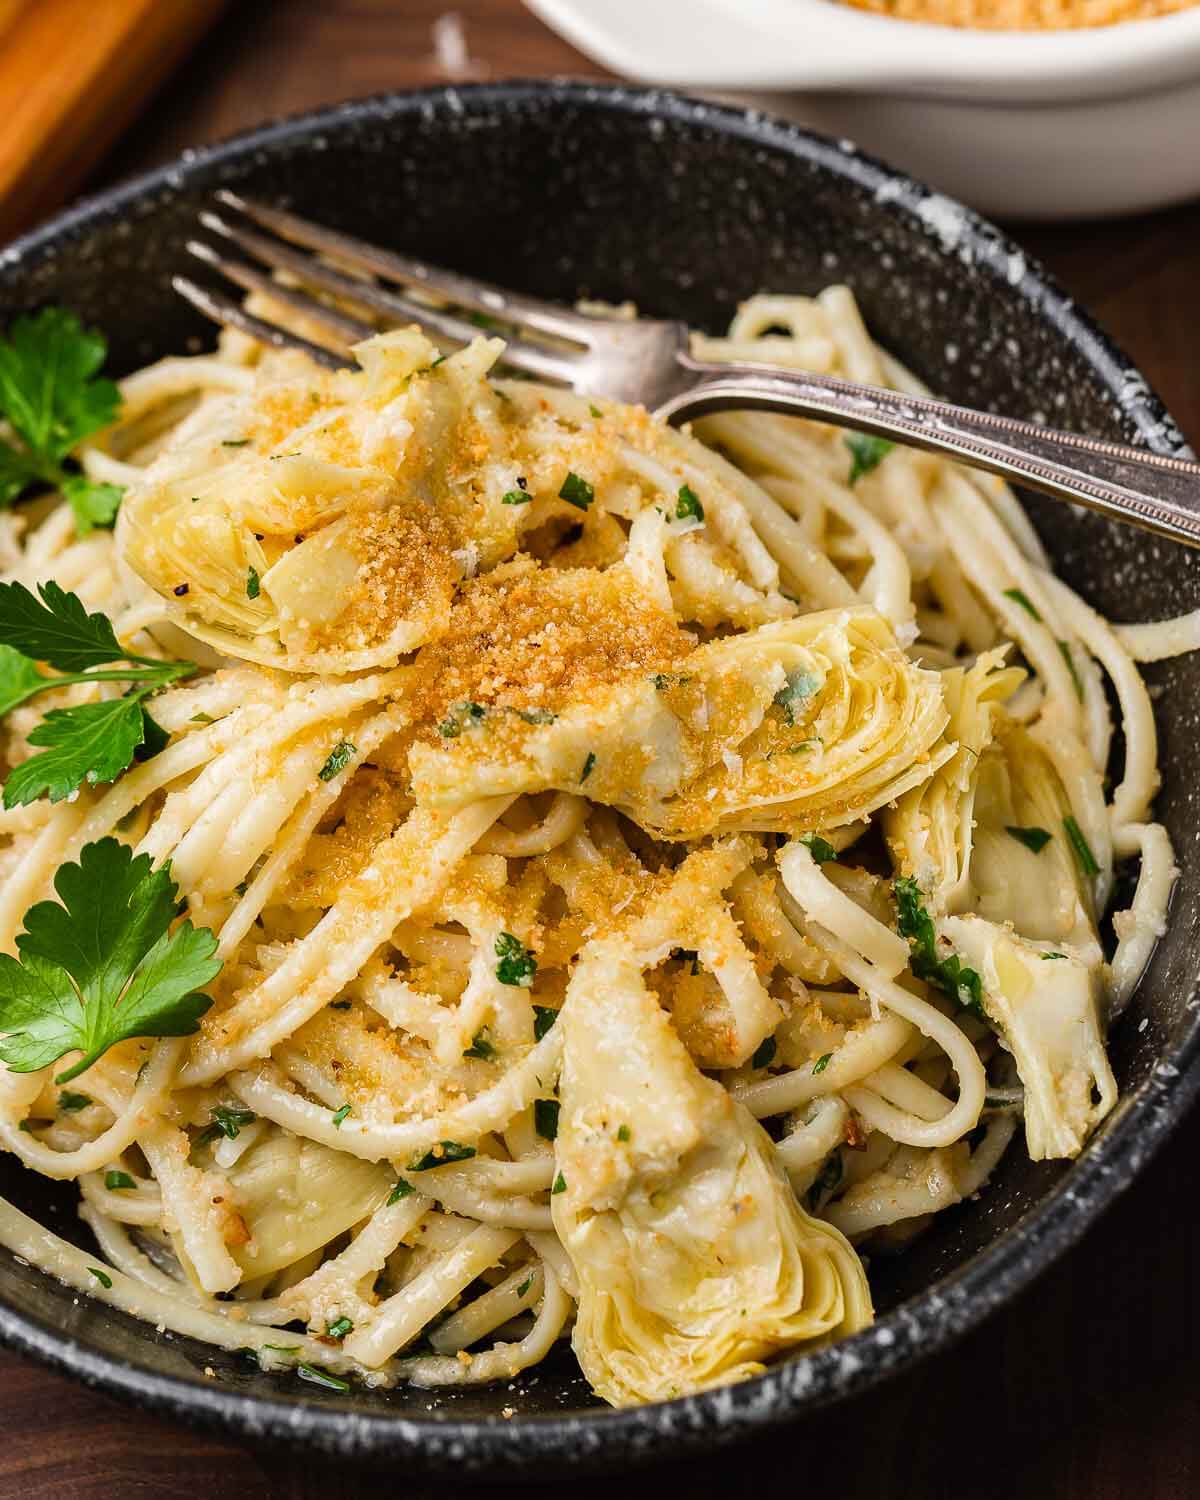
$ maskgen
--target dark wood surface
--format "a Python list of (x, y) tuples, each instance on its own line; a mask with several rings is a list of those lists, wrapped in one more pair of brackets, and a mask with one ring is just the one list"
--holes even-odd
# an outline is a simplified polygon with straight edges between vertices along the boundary
[[(700, 1499), (772, 1489), (849, 1500), (1180, 1500), (1200, 1494), (1200, 1281), (1197, 1218), (1199, 1119), (1192, 1119), (1082, 1245), (1015, 1304), (945, 1355), (884, 1389), (738, 1451), (621, 1480), (624, 1488), (665, 1488)], [(380, 90), (443, 81), (430, 30), (452, 3), (463, 23), (473, 77), (599, 72), (512, 0), (240, 0), (99, 171), (94, 186), (273, 115)], [(329, 1500), (397, 1492), (409, 1500), (465, 1493), (462, 1484), (422, 1482), (396, 1470), (374, 1475), (210, 1436), (122, 1407), (11, 1354), (0, 1353), (4, 1430), (0, 1448), (0, 1500), (81, 1500), (85, 1497)], [(1193, 357), (1200, 310), (1200, 204), (1118, 224), (1016, 229), (1019, 236), (1114, 334), (1160, 391), (1193, 441), (1200, 441), (1200, 362)], [(572, 1482), (576, 1500), (611, 1494), (611, 1481)]]

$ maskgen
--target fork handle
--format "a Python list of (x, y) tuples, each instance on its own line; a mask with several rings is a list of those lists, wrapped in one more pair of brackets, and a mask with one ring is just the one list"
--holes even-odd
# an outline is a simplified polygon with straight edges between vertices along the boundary
[(772, 411), (825, 421), (950, 457), (1051, 496), (1084, 505), (1102, 514), (1200, 549), (1200, 464), (978, 411), (930, 398), (850, 382), (835, 377), (750, 364), (713, 364), (680, 353), (679, 362), (690, 384), (658, 407), (655, 415), (675, 423), (730, 408)]

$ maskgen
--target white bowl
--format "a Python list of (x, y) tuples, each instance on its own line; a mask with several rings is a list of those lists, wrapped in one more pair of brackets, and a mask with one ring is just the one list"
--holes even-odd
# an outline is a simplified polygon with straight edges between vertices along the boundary
[(829, 0), (526, 0), (532, 10), (581, 50), (618, 73), (639, 80), (718, 93), (775, 110), (838, 137), (846, 137), (992, 216), (1046, 219), (1117, 215), (1159, 207), (1200, 193), (1200, 7), (1152, 20), (1059, 32), (1009, 32), (960, 29), (891, 19)]

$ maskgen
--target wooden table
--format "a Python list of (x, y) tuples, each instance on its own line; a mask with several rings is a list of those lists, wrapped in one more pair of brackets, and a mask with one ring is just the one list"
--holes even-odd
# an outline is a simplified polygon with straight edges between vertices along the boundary
[[(651, 1473), (640, 1482), (704, 1499), (777, 1486), (784, 1492), (886, 1500), (1178, 1500), (1200, 1494), (1200, 1244), (1194, 1207), (1200, 1188), (1200, 1121), (1192, 1120), (1085, 1243), (1013, 1306), (945, 1355), (877, 1393), (727, 1455)], [(431, 27), (453, 2), (462, 21), (474, 77), (599, 72), (510, 0), (241, 0), (99, 173), (96, 185), (273, 115), (365, 93), (443, 80)], [(120, 1407), (13, 1355), (0, 1354), (6, 1432), (0, 1446), (0, 1500), (74, 1500), (140, 1496), (243, 1500), (272, 1496), (331, 1500), (401, 1488), (407, 1500), (462, 1494), (462, 1486), (416, 1482), (401, 1474), (365, 1475), (202, 1435)], [(1200, 205), (1117, 224), (1028, 229), (1019, 236), (1112, 331), (1164, 396), (1186, 432), (1200, 444), (1200, 362), (1193, 355), (1200, 304)], [(610, 1495), (608, 1481), (572, 1483), (575, 1500)]]

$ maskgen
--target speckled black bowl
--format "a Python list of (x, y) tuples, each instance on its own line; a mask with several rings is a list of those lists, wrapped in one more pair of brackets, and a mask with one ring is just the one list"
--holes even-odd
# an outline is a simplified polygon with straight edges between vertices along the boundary
[[(107, 329), (118, 370), (211, 338), (167, 285), (204, 198), (221, 183), (294, 204), (313, 217), (452, 266), (567, 301), (584, 292), (717, 329), (741, 297), (762, 288), (809, 293), (836, 279), (851, 284), (876, 335), (935, 388), (960, 401), (1178, 452), (1180, 435), (1138, 373), (1011, 242), (955, 205), (852, 151), (783, 123), (657, 92), (573, 84), (515, 83), (378, 98), (275, 125), (185, 159), (80, 206), (0, 255), (0, 315), (56, 301)], [(872, 1266), (878, 1324), (840, 1346), (782, 1362), (762, 1377), (733, 1388), (619, 1414), (595, 1403), (566, 1354), (514, 1385), (442, 1396), (407, 1390), (329, 1395), (152, 1329), (80, 1297), (0, 1252), (0, 1339), (108, 1391), (197, 1422), (336, 1454), (488, 1476), (630, 1462), (733, 1440), (878, 1382), (933, 1352), (1012, 1296), (1066, 1249), (1129, 1182), (1184, 1111), (1197, 1086), (1200, 858), (1194, 772), (1200, 659), (1153, 667), (1165, 779), (1159, 803), (1183, 867), (1169, 931), (1111, 1045), (1123, 1100), (1077, 1163), (1031, 1165), (1016, 1146), (982, 1200), (945, 1213), (905, 1256)], [(1194, 556), (1063, 507), (1034, 503), (1034, 517), (1067, 579), (1116, 620), (1156, 618), (1200, 603)], [(80, 1236), (73, 1188), (45, 1183), (4, 1158), (0, 1190), (68, 1236)]]

